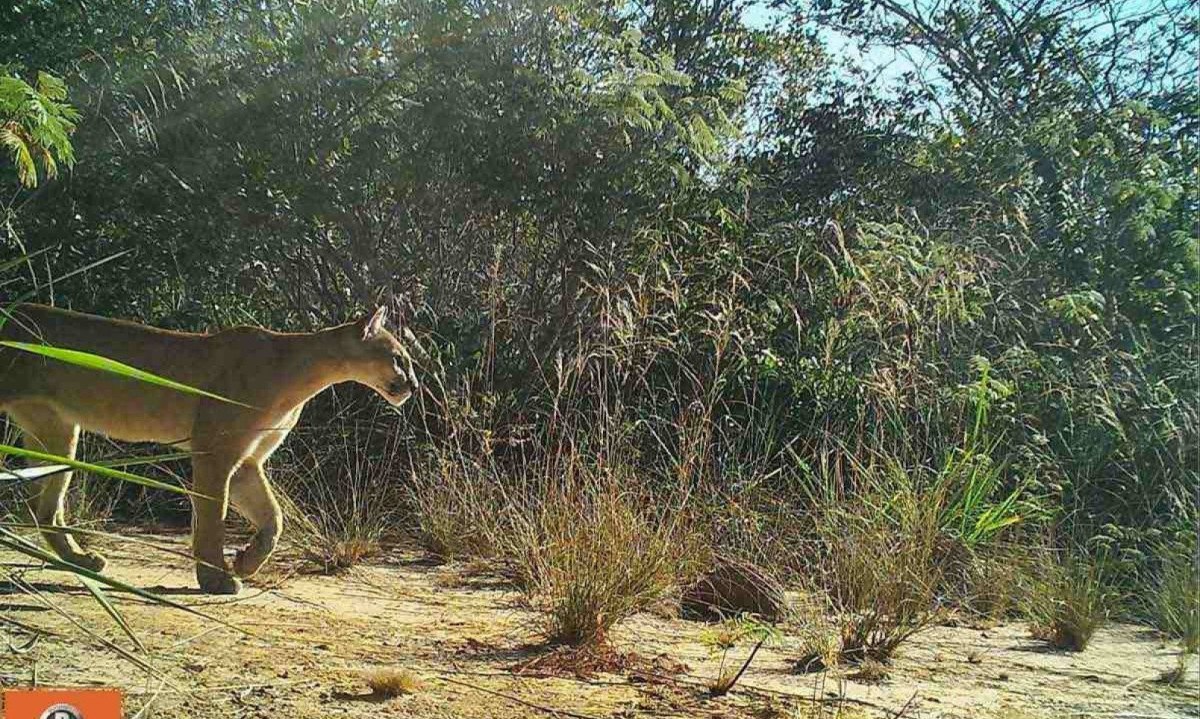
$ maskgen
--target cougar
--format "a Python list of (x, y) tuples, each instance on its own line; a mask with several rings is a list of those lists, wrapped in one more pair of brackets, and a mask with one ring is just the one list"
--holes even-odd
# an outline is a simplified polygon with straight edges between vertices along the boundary
[[(308, 400), (332, 384), (351, 381), (371, 387), (392, 405), (400, 406), (419, 388), (411, 356), (402, 343), (385, 328), (387, 310), (381, 306), (364, 319), (312, 333), (283, 333), (242, 326), (209, 334), (184, 333), (33, 304), (10, 307), (0, 339), (93, 353), (233, 401), (221, 401), (83, 367), (0, 345), (0, 408), (21, 430), (26, 448), (74, 459), (80, 431), (96, 432), (118, 440), (157, 442), (189, 450), (192, 456), (192, 539), (198, 584), (205, 593), (230, 594), (240, 591), (240, 578), (254, 575), (274, 551), (282, 530), (282, 514), (263, 466), (293, 428)], [(31, 505), (47, 543), (64, 561), (98, 572), (107, 564), (97, 552), (84, 552), (64, 530), (65, 500), (72, 472), (63, 472), (35, 481)], [(254, 526), (254, 535), (229, 566), (224, 559), (225, 519), (229, 503)]]

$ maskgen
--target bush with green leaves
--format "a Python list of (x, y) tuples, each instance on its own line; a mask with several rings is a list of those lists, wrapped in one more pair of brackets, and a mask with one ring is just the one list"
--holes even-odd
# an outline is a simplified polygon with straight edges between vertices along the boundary
[(74, 163), (74, 150), (69, 138), (81, 113), (65, 102), (67, 93), (65, 84), (61, 79), (45, 72), (38, 72), (32, 85), (16, 75), (0, 73), (0, 143), (7, 152), (19, 183), (27, 187), (36, 187), (39, 182), (39, 173), (50, 180), (58, 175), (59, 162), (69, 167)]
[[(189, 330), (249, 322), (296, 330), (343, 319), (381, 291), (392, 295), (409, 325), (432, 344), (440, 365), (426, 404), (407, 409), (417, 454), (458, 463), (436, 477), (515, 477), (543, 458), (530, 447), (597, 447), (597, 427), (619, 427), (637, 472), (712, 496), (722, 540), (767, 547), (796, 571), (813, 558), (783, 555), (814, 535), (798, 518), (823, 509), (798, 488), (824, 471), (851, 495), (881, 468), (946, 493), (937, 528), (947, 547), (981, 553), (1021, 524), (1053, 524), (1121, 561), (1123, 589), (1156, 567), (1155, 546), (1194, 530), (1200, 419), (1195, 402), (1195, 316), (1200, 274), (1192, 231), (1198, 199), (1194, 52), (1197, 26), (1116, 7), (1120, 33), (1095, 23), (1100, 3), (862, 2), (780, 3), (764, 22), (739, 3), (410, 3), (340, 0), (323, 3), (132, 3), (93, 8), (87, 23), (76, 4), (19, 3), (21, 31), (0, 39), (0, 55), (71, 79), (85, 111), (75, 172), (20, 196), (26, 207), (11, 228), (47, 260), (120, 257), (53, 291), (63, 304)], [(929, 59), (889, 85), (823, 40), (829, 29)], [(423, 507), (427, 541), (474, 520), (467, 492)], [(1163, 12), (1184, 15), (1183, 0), (1168, 0)]]

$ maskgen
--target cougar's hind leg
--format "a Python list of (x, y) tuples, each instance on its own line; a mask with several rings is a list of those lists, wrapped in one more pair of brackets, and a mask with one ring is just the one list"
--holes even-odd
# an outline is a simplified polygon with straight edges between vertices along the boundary
[(230, 483), (230, 501), (236, 510), (254, 526), (256, 531), (246, 546), (238, 552), (233, 567), (235, 574), (241, 577), (248, 577), (254, 575), (275, 549), (282, 531), (283, 523), (282, 511), (275, 497), (263, 468), (257, 461), (250, 459), (245, 461), (234, 475)]
[[(47, 543), (63, 560), (92, 571), (101, 571), (106, 563), (104, 557), (95, 552), (84, 552), (69, 533), (61, 531), (66, 519), (66, 495), (73, 474), (68, 470), (32, 483), (33, 490), (30, 500), (35, 518)], [(9, 416), (22, 430), (22, 443), (28, 449), (74, 459), (79, 436), (79, 427), (63, 419), (51, 408), (39, 405), (20, 405), (9, 408)], [(41, 466), (55, 463), (52, 461), (31, 461), (30, 465)]]

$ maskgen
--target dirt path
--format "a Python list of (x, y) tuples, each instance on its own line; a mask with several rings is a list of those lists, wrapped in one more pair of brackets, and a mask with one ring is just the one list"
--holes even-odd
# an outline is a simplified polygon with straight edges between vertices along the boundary
[[(789, 670), (797, 642), (789, 638), (761, 652), (732, 696), (710, 699), (703, 685), (718, 673), (718, 661), (702, 642), (705, 625), (645, 614), (620, 627), (617, 645), (668, 666), (682, 661), (688, 670), (673, 677), (602, 675), (589, 679), (536, 676), (519, 670), (536, 657), (536, 619), (504, 585), (453, 566), (431, 566), (418, 554), (398, 550), (378, 564), (335, 577), (287, 573), (287, 562), (234, 598), (209, 598), (190, 591), (194, 581), (186, 558), (153, 552), (146, 558), (125, 544), (106, 547), (113, 577), (162, 592), (174, 600), (235, 625), (240, 630), (124, 595), (118, 606), (146, 648), (156, 675), (141, 671), (78, 630), (52, 607), (62, 609), (101, 637), (128, 649), (132, 643), (72, 577), (31, 567), (22, 578), (40, 590), (40, 598), (0, 583), (0, 615), (57, 634), (43, 637), (21, 655), (0, 644), (0, 687), (28, 684), (34, 675), (46, 686), (120, 686), (127, 692), (127, 716), (207, 719), (211, 717), (418, 717), (422, 719), (554, 717), (554, 710), (589, 717), (757, 717), (882, 716), (902, 711), (907, 717), (1200, 717), (1200, 683), (1194, 658), (1184, 683), (1171, 688), (1154, 680), (1176, 664), (1176, 650), (1133, 625), (1107, 627), (1080, 655), (1048, 651), (1018, 624), (986, 630), (938, 627), (919, 635), (902, 652), (886, 681), (872, 684), (837, 673), (798, 675)], [(400, 667), (424, 677), (425, 688), (417, 694), (381, 702), (371, 696), (361, 677), (372, 667)], [(33, 636), (24, 628), (0, 625), (11, 646), (21, 648)], [(162, 541), (184, 549), (183, 537), (158, 537)], [(748, 648), (738, 648), (730, 656), (739, 662)]]

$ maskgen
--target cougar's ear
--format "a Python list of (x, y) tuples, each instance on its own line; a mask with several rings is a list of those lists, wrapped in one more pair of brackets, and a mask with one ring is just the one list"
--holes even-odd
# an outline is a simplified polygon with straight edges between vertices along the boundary
[(367, 340), (379, 334), (384, 328), (385, 323), (387, 319), (387, 309), (385, 305), (380, 305), (371, 316), (365, 319), (362, 324), (363, 326), (362, 340)]

